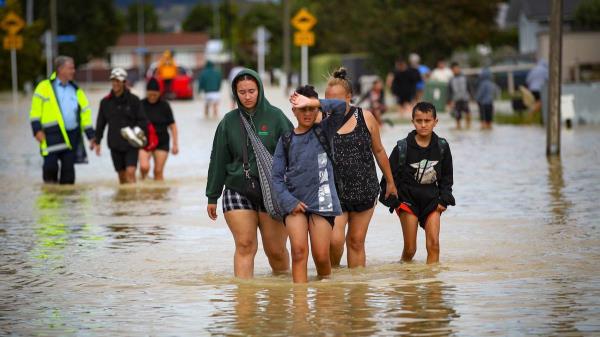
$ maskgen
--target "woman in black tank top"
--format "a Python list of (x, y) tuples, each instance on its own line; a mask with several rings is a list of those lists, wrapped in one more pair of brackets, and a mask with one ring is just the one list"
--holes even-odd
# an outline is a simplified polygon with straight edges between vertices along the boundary
[[(325, 97), (329, 99), (339, 99), (348, 101), (346, 120), (333, 139), (333, 151), (336, 185), (344, 213), (336, 218), (330, 246), (330, 259), (333, 266), (339, 266), (344, 249), (344, 242), (347, 247), (347, 262), (349, 268), (366, 266), (366, 256), (364, 246), (369, 223), (371, 219), (379, 192), (379, 181), (375, 167), (375, 158), (387, 181), (393, 181), (389, 160), (381, 141), (379, 131), (379, 124), (371, 112), (349, 105), (352, 94), (352, 88), (344, 68), (340, 68), (330, 78), (328, 82)], [(395, 184), (387, 184), (386, 197), (392, 194), (397, 194)], [(346, 234), (346, 224), (348, 224), (348, 233)]]

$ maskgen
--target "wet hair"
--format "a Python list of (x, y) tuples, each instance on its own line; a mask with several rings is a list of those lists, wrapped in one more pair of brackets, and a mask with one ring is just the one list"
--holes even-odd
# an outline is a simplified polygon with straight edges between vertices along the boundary
[(431, 103), (422, 101), (424, 102), (422, 102), (417, 103), (413, 108), (412, 113), (412, 117), (414, 120), (416, 112), (419, 111), (423, 113), (432, 113), (433, 118), (437, 120), (437, 115), (435, 106)]
[(318, 98), (318, 94), (313, 86), (309, 85), (299, 86), (295, 91), (296, 93), (300, 94), (309, 98)]
[(234, 82), (234, 86), (233, 86), (237, 92), (237, 86), (240, 81), (249, 80), (250, 80), (256, 83), (258, 89), (260, 86), (257, 79), (254, 77), (248, 74), (244, 74), (240, 76), (235, 78)]
[(337, 85), (342, 86), (346, 92), (352, 95), (353, 94), (352, 85), (349, 77), (348, 76), (347, 71), (344, 67), (340, 67), (331, 74), (328, 79), (327, 86), (330, 87)]

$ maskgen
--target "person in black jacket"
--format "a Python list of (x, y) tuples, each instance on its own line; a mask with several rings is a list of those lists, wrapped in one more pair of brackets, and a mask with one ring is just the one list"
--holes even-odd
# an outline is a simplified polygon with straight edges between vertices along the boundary
[(147, 124), (147, 119), (140, 107), (140, 101), (138, 97), (130, 92), (126, 86), (127, 72), (121, 68), (116, 68), (112, 70), (110, 77), (112, 88), (111, 92), (101, 100), (97, 118), (95, 139), (97, 143), (95, 148), (97, 155), (100, 155), (100, 143), (103, 136), (104, 129), (108, 124), (108, 130), (107, 143), (111, 151), (111, 155), (114, 167), (118, 174), (120, 184), (135, 182), (135, 174), (138, 158), (138, 149), (130, 144), (121, 134), (121, 129), (127, 127), (133, 127), (137, 126), (143, 130), (146, 130)]
[[(178, 133), (172, 110), (170, 104), (160, 96), (160, 90), (159, 83), (155, 78), (151, 78), (148, 82), (146, 88), (146, 98), (141, 101), (141, 107), (149, 122), (153, 124), (158, 139), (158, 143), (155, 148), (150, 148), (146, 147), (139, 150), (140, 173), (142, 180), (146, 178), (150, 170), (150, 160), (154, 159), (154, 169), (153, 171), (155, 180), (164, 180), (163, 174), (165, 165), (169, 154), (169, 149), (175, 155), (179, 153), (178, 142)], [(169, 146), (172, 141), (172, 147)]]
[[(383, 203), (395, 210), (400, 218), (404, 238), (403, 261), (411, 261), (416, 251), (416, 244), (418, 224), (426, 230), (427, 263), (435, 263), (439, 261), (439, 242), (440, 220), (441, 215), (450, 205), (455, 206), (455, 200), (452, 194), (453, 176), (452, 158), (448, 144), (446, 140), (437, 136), (433, 131), (438, 121), (435, 106), (427, 102), (420, 102), (413, 108), (412, 119), (415, 129), (404, 139), (400, 140), (392, 152), (389, 159), (398, 193), (398, 200), (382, 200)], [(385, 179), (380, 186), (385, 187)]]

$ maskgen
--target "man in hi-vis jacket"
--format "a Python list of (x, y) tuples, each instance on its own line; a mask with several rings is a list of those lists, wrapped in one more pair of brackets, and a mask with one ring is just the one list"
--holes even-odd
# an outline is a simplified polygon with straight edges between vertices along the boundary
[(58, 56), (55, 61), (55, 71), (49, 79), (44, 80), (38, 84), (33, 95), (30, 116), (31, 125), (35, 139), (39, 142), (40, 152), (43, 157), (43, 180), (47, 183), (74, 184), (75, 180), (75, 174), (74, 163), (87, 163), (87, 157), (81, 133), (85, 133), (93, 148), (96, 144), (92, 141), (95, 135), (92, 124), (91, 111), (88, 100), (85, 94), (73, 81), (75, 70), (74, 62), (71, 57), (63, 56)]

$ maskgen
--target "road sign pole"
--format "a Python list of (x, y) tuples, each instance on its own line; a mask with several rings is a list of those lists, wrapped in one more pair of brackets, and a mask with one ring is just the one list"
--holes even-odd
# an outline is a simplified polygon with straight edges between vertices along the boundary
[(257, 52), (258, 74), (263, 80), (265, 76), (265, 64), (266, 42), (266, 34), (264, 26), (259, 26), (257, 30)]
[(16, 50), (15, 48), (11, 48), (11, 64), (12, 82), (12, 86), (13, 106), (13, 110), (16, 114), (17, 113), (18, 105), (18, 93), (17, 88), (18, 84), (17, 75), (17, 67)]
[(308, 84), (308, 46), (304, 45), (301, 48), (301, 85), (305, 85)]

